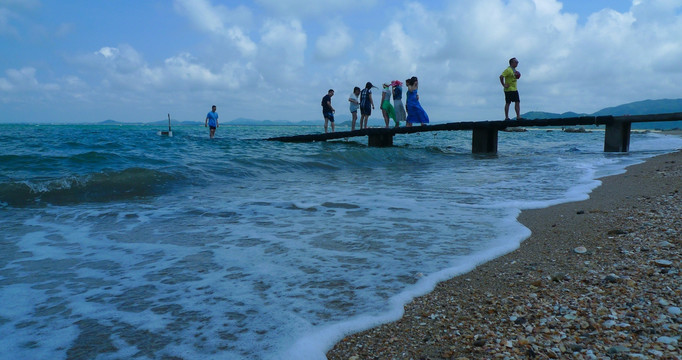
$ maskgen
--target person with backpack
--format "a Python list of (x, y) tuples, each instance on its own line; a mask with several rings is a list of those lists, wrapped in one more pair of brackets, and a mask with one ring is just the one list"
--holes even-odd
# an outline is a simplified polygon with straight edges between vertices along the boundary
[(393, 102), (396, 118), (395, 117), (396, 126), (399, 126), (400, 122), (406, 122), (406, 116), (405, 107), (402, 101), (402, 95), (403, 91), (402, 84), (399, 80), (394, 80), (391, 84), (393, 91), (392, 96), (393, 94)]
[(361, 114), (360, 125), (360, 129), (367, 128), (368, 124), (368, 119), (371, 114), (371, 110), (375, 108), (372, 96), (371, 88), (375, 87), (371, 82), (367, 82), (365, 88), (361, 91), (360, 98), (360, 106)]

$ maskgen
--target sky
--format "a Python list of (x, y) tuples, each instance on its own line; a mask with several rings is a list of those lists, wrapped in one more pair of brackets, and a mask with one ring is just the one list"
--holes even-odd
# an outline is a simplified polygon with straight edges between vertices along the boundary
[[(433, 122), (502, 120), (504, 97), (499, 77), (512, 57), (518, 58), (521, 77), (518, 83), (522, 112), (533, 111), (593, 113), (603, 108), (646, 99), (682, 98), (682, 0), (433, 0), (423, 1), (381, 0), (68, 0), (0, 0), (0, 123), (75, 123), (104, 121), (145, 122), (164, 120), (169, 112), (175, 121), (203, 121), (214, 103), (224, 123), (236, 118), (295, 122), (322, 119), (320, 101), (329, 88), (336, 90), (332, 101), (338, 120), (349, 115), (347, 99), (354, 86), (363, 87), (368, 80), (379, 87), (385, 82), (418, 76), (420, 101)], [(381, 119), (380, 112), (375, 111), (370, 118)], [(375, 89), (376, 103), (381, 93)]]

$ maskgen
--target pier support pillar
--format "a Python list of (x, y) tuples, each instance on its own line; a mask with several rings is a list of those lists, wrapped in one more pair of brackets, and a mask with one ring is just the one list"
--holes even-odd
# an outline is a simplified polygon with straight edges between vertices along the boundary
[(472, 149), (472, 153), (497, 153), (498, 133), (498, 129), (473, 129)]
[(368, 136), (368, 146), (371, 147), (388, 147), (393, 146), (393, 134), (371, 134), (369, 135)]
[(614, 122), (614, 123), (606, 125), (604, 145), (604, 152), (628, 152), (629, 148), (631, 124), (630, 122)]

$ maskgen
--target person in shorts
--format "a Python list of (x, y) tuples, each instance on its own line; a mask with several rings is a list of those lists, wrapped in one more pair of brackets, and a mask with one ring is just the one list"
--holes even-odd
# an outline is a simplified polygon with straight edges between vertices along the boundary
[(219, 125), (218, 124), (218, 115), (216, 111), (216, 107), (214, 104), (211, 111), (207, 114), (205, 122), (205, 127), (209, 127), (210, 131), (210, 138), (213, 139), (215, 134), (216, 129)]
[(328, 131), (328, 123), (331, 122), (331, 128), (333, 133), (335, 131), (334, 116), (335, 110), (331, 104), (331, 98), (334, 94), (334, 89), (329, 89), (327, 94), (322, 99), (321, 103), (323, 116), (325, 121), (324, 125), (325, 133), (329, 132)]
[(368, 119), (372, 111), (375, 107), (373, 102), (371, 88), (375, 86), (370, 82), (367, 82), (365, 88), (361, 91), (360, 98), (360, 108), (361, 114), (360, 125), (360, 129), (367, 128)]
[(352, 115), (351, 130), (354, 132), (357, 119), (357, 115), (360, 104), (359, 100), (359, 96), (362, 90), (358, 87), (354, 87), (354, 88), (353, 92), (349, 95), (349, 99), (348, 99), (350, 104), (349, 109)]
[(516, 119), (520, 121), (520, 100), (517, 88), (517, 81), (520, 77), (520, 73), (516, 69), (519, 63), (516, 58), (511, 58), (509, 61), (509, 67), (505, 69), (499, 78), (504, 89), (505, 99), (505, 105), (504, 109), (505, 115), (505, 121), (509, 120), (509, 108), (511, 103), (514, 102), (515, 104)]

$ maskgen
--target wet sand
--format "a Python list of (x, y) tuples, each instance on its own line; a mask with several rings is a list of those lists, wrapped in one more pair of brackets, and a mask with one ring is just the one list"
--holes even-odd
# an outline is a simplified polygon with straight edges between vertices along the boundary
[(398, 321), (345, 337), (326, 354), (329, 359), (545, 359), (550, 358), (583, 359), (682, 359), (682, 314), (682, 275), (682, 151), (656, 157), (628, 168), (624, 174), (602, 178), (602, 185), (593, 191), (588, 200), (521, 212), (519, 220), (533, 232), (516, 251), (481, 265), (472, 271), (439, 284), (434, 291), (407, 304), (404, 316)]

